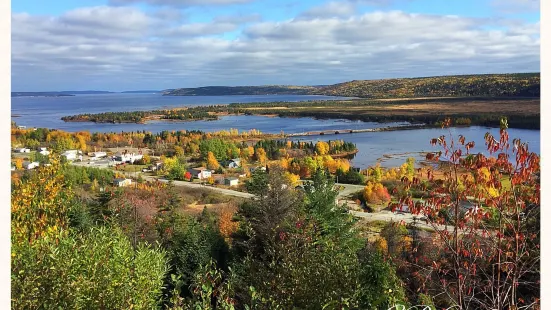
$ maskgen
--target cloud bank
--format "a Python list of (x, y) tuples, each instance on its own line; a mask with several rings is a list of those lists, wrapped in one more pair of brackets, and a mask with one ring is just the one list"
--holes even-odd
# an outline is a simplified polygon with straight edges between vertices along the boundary
[[(500, 24), (490, 20), (450, 16), (415, 14), (398, 11), (379, 11), (358, 15), (353, 4), (342, 6), (330, 2), (305, 12), (296, 18), (278, 22), (264, 21), (259, 14), (218, 16), (207, 22), (199, 23), (186, 23), (180, 15), (161, 10), (147, 13), (135, 7), (104, 6), (80, 8), (57, 16), (12, 15), (12, 83), (14, 91), (29, 91), (75, 89), (158, 89), (212, 85), (298, 84), (307, 85), (337, 83), (345, 80), (456, 74), (539, 71), (540, 55), (540, 39), (539, 24), (514, 23)], [(152, 4), (186, 4), (194, 1), (147, 0)], [(244, 0), (213, 0), (209, 3), (228, 3)], [(120, 3), (136, 2), (132, 0), (115, 0)]]

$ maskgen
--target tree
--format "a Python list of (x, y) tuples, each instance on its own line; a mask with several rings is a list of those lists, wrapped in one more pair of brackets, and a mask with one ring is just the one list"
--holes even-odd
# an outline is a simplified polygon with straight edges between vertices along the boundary
[(69, 209), (71, 200), (73, 195), (71, 191), (64, 188), (66, 184), (64, 180), (64, 176), (60, 173), (60, 164), (58, 158), (52, 158), (50, 167), (45, 166), (38, 168), (36, 172), (30, 175), (26, 181), (13, 184), (11, 211), (12, 219), (11, 223), (12, 227), (12, 243), (23, 242), (27, 242), (31, 243), (35, 240), (48, 235), (57, 235), (57, 233), (67, 228), (67, 219), (66, 214)]
[(284, 176), (287, 180), (292, 186), (298, 186), (300, 182), (300, 176), (287, 172), (286, 173), (285, 171)]
[(69, 234), (58, 231), (53, 234), (37, 239), (32, 243), (18, 241), (12, 243), (12, 307), (16, 309), (60, 308), (69, 309), (95, 308), (102, 309), (151, 309), (156, 307), (160, 299), (167, 263), (164, 252), (142, 244), (134, 251), (129, 241), (119, 229), (104, 227), (90, 229), (87, 233), (77, 234)]
[(257, 148), (254, 153), (256, 160), (258, 160), (261, 164), (265, 164), (267, 159), (266, 152), (263, 148)]
[(144, 154), (142, 158), (142, 163), (145, 165), (149, 165), (151, 162), (151, 158), (148, 154)]
[(23, 167), (23, 160), (21, 158), (17, 158), (15, 161), (15, 166), (17, 170), (21, 170)]
[[(539, 209), (539, 156), (528, 151), (528, 146), (517, 139), (512, 140), (513, 147), (511, 152), (506, 120), (501, 120), (500, 136), (496, 138), (488, 133), (485, 137), (486, 145), (491, 154), (497, 154), (497, 160), (490, 160), (482, 154), (471, 155), (470, 151), (474, 146), (474, 142), (467, 142), (463, 136), (454, 139), (450, 132), (450, 139), (443, 135), (430, 141), (434, 145), (439, 144), (444, 151), (428, 154), (426, 159), (438, 161), (440, 156), (445, 156), (448, 162), (448, 171), (441, 182), (434, 182), (433, 195), (422, 203), (414, 203), (409, 197), (403, 197), (400, 203), (406, 203), (414, 213), (423, 213), (436, 232), (439, 241), (431, 249), (439, 254), (427, 264), (428, 278), (438, 285), (428, 286), (434, 296), (444, 293), (448, 300), (434, 299), (437, 305), (455, 305), (460, 309), (480, 308), (513, 309), (524, 307), (537, 307), (539, 303), (539, 229), (526, 225), (528, 220), (523, 214)], [(417, 178), (403, 180), (408, 187), (418, 183)], [(451, 229), (445, 227), (445, 212), (449, 215), (452, 225)], [(428, 170), (429, 181), (433, 179), (432, 171)], [(445, 120), (444, 127), (450, 126), (450, 120)], [(505, 178), (510, 185), (506, 187), (502, 182)], [(470, 172), (461, 175), (460, 168)]]
[(387, 189), (381, 183), (369, 181), (364, 189), (363, 196), (365, 200), (369, 203), (377, 204), (381, 204), (389, 202), (391, 198), (389, 193)]
[(212, 152), (208, 152), (207, 159), (207, 168), (210, 169), (214, 170), (219, 168), (220, 166), (216, 158)]
[(180, 157), (184, 155), (184, 149), (181, 147), (177, 145), (175, 146), (174, 147), (175, 155), (176, 157)]
[(325, 155), (329, 153), (329, 144), (326, 142), (322, 141), (318, 141), (315, 146), (316, 151), (318, 155)]

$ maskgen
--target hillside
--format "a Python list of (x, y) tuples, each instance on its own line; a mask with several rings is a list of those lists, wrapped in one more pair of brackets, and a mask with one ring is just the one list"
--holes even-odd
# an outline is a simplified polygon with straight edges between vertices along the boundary
[(325, 95), (370, 98), (403, 98), (426, 97), (468, 97), (472, 96), (487, 97), (540, 97), (540, 73), (526, 73), (524, 74), (503, 74), (448, 76), (415, 78), (368, 80), (357, 80), (324, 87), (316, 93)]
[(238, 86), (234, 87), (222, 86), (212, 86), (193, 88), (184, 88), (165, 90), (162, 95), (175, 96), (208, 96), (241, 95), (321, 95), (367, 98), (403, 98), (426, 97), (540, 97), (540, 73), (524, 73), (522, 74), (495, 74), (429, 77), (370, 80), (357, 80), (326, 86), (284, 86), (280, 85), (264, 86)]
[(270, 85), (268, 86), (237, 86), (233, 87), (223, 86), (212, 86), (193, 88), (181, 88), (172, 90), (168, 90), (163, 93), (163, 95), (176, 96), (215, 96), (238, 95), (306, 95), (313, 94), (317, 88), (313, 86), (292, 86)]

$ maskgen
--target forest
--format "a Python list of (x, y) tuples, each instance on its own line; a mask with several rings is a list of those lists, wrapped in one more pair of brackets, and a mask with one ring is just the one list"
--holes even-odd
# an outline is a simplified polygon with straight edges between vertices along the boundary
[(445, 76), (410, 78), (383, 79), (377, 80), (356, 80), (332, 85), (316, 86), (287, 86), (283, 85), (263, 86), (239, 86), (235, 87), (219, 86), (214, 86), (194, 88), (183, 88), (165, 91), (162, 95), (177, 96), (212, 96), (235, 95), (321, 95), (366, 98), (404, 98), (429, 97), (540, 97), (540, 73), (519, 73), (517, 74), (490, 74)]
[[(438, 162), (445, 157), (448, 163), (443, 170), (415, 169), (412, 159), (395, 169), (385, 170), (376, 165), (363, 181), (365, 188), (359, 193), (364, 201), (394, 209), (406, 204), (412, 212), (423, 217), (428, 229), (398, 222), (384, 222), (375, 236), (345, 205), (337, 203), (338, 190), (329, 167), (316, 165), (333, 151), (349, 149), (353, 146), (340, 141), (314, 144), (316, 155), (299, 159), (311, 165), (307, 182), (299, 190), (287, 176), (294, 162), (272, 162), (268, 171), (255, 170), (247, 183), (247, 190), (256, 198), (239, 200), (199, 190), (188, 191), (172, 183), (140, 182), (129, 188), (100, 187), (93, 180), (109, 177), (94, 170), (70, 167), (53, 155), (49, 164), (12, 180), (12, 280), (12, 308), (182, 309), (384, 309), (405, 307), (473, 309), (539, 309), (539, 209), (540, 205), (539, 156), (528, 151), (527, 146), (507, 133), (508, 123), (502, 118), (499, 136), (486, 135), (484, 139), (491, 156), (470, 153), (473, 144), (468, 137), (447, 135), (430, 139), (432, 144), (440, 146), (441, 151), (426, 154), (427, 160)], [(252, 148), (271, 150), (281, 147), (302, 148), (297, 143), (259, 140)], [(206, 146), (207, 154), (216, 151), (219, 141)], [(50, 136), (52, 132), (42, 131), (32, 137)], [(179, 139), (170, 133), (165, 133), (165, 139)], [(449, 127), (451, 120), (446, 120), (442, 126)], [(468, 200), (474, 207), (463, 207)]]
[(181, 109), (163, 110), (141, 111), (119, 112), (109, 112), (94, 114), (82, 114), (70, 116), (65, 116), (60, 119), (66, 122), (84, 122), (107, 123), (143, 123), (148, 120), (156, 119), (175, 120), (189, 121), (196, 120), (217, 120), (216, 116), (210, 114), (203, 109), (199, 108), (195, 108), (193, 109)]

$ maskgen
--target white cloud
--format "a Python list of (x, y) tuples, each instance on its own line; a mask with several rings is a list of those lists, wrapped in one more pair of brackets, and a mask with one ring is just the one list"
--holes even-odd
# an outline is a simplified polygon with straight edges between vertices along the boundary
[[(146, 14), (136, 9), (98, 7), (71, 11), (59, 17), (33, 16), (26, 14), (12, 14), (12, 54), (13, 90), (30, 90), (67, 89), (82, 85), (97, 89), (128, 88), (165, 88), (210, 85), (307, 84), (326, 84), (356, 79), (499, 72), (523, 72), (539, 70), (539, 24), (510, 23), (507, 27), (500, 23), (498, 30), (487, 30), (487, 20), (448, 16), (410, 14), (398, 11), (390, 12), (375, 12), (359, 16), (337, 17), (298, 18), (279, 22), (257, 22), (260, 18), (254, 15), (221, 16), (205, 23), (185, 23), (175, 27), (173, 21), (168, 22), (156, 13)], [(243, 23), (249, 23), (237, 37), (212, 36), (235, 31), (243, 28)]]
[(321, 5), (313, 7), (302, 14), (302, 16), (309, 18), (337, 17), (352, 16), (356, 11), (356, 5), (351, 2), (347, 1), (332, 1)]

